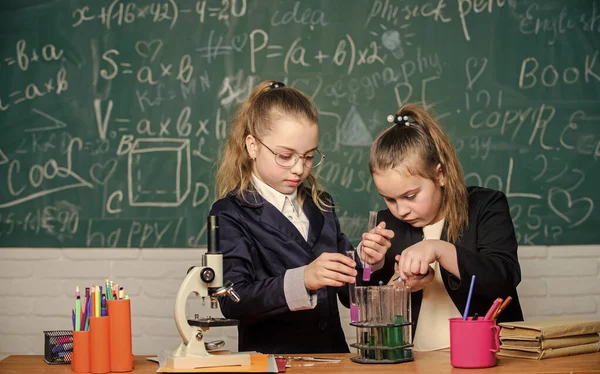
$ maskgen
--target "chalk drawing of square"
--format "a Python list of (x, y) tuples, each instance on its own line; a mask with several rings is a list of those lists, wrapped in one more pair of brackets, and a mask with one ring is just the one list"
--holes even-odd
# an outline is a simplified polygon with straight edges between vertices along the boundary
[(191, 152), (189, 139), (149, 138), (147, 139), (136, 139), (128, 156), (128, 196), (130, 206), (163, 207), (177, 207), (187, 198), (191, 190)]

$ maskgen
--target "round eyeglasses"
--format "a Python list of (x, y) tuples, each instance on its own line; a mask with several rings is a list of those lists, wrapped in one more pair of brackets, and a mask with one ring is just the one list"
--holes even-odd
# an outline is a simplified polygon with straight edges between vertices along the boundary
[(275, 162), (280, 166), (286, 168), (290, 168), (294, 167), (300, 158), (302, 158), (304, 167), (309, 168), (314, 168), (320, 165), (325, 157), (318, 149), (312, 151), (305, 155), (301, 155), (297, 153), (276, 153), (265, 144), (259, 139), (256, 136), (255, 139), (271, 152), (275, 157)]

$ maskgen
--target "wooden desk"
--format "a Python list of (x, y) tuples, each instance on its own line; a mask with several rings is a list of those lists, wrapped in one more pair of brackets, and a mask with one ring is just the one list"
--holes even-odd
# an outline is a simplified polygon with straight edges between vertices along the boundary
[[(329, 355), (315, 355), (315, 357), (343, 357), (342, 362), (338, 364), (326, 363), (316, 363), (312, 366), (302, 366), (308, 362), (298, 361), (292, 362), (292, 368), (287, 369), (287, 373), (376, 373), (436, 373), (466, 373), (475, 374), (484, 372), (499, 373), (600, 373), (600, 353), (594, 353), (561, 358), (554, 358), (540, 361), (502, 358), (498, 360), (498, 364), (495, 368), (481, 369), (461, 369), (451, 368), (449, 353), (441, 352), (415, 352), (415, 362), (392, 365), (367, 365), (354, 363), (348, 358), (355, 354)], [(0, 374), (30, 373), (71, 374), (70, 365), (49, 365), (44, 362), (42, 355), (14, 355), (0, 361)], [(144, 356), (136, 356), (134, 373), (155, 373), (159, 365), (146, 360)]]

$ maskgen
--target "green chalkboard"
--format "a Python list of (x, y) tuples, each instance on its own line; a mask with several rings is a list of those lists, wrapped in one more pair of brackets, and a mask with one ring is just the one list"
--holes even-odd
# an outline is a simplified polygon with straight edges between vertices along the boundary
[(3, 247), (192, 247), (205, 245), (205, 218), (213, 201), (216, 158), (229, 128), (232, 115), (254, 85), (265, 79), (278, 79), (311, 95), (320, 109), (320, 146), (328, 159), (315, 171), (335, 198), (343, 230), (355, 243), (367, 225), (368, 211), (385, 207), (371, 180), (367, 167), (368, 149), (375, 135), (389, 125), (384, 118), (406, 102), (419, 102), (434, 111), (447, 130), (462, 160), (468, 185), (482, 185), (504, 191), (508, 195), (520, 245), (597, 244), (600, 141), (600, 1), (410, 0), (303, 1), (263, 0), (157, 0), (153, 1), (3, 0), (0, 6), (0, 243)]

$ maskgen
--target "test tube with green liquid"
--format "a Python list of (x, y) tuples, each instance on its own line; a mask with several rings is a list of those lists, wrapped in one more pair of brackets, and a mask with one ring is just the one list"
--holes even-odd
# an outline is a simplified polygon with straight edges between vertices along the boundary
[[(394, 300), (393, 323), (396, 325), (400, 325), (405, 322), (407, 298), (409, 296), (403, 284), (394, 287)], [(391, 346), (401, 346), (405, 344), (404, 339), (404, 330), (406, 330), (404, 326), (396, 326), (392, 328), (391, 334), (392, 338)], [(395, 359), (399, 359), (404, 358), (404, 349), (400, 348), (394, 351)]]
[[(380, 323), (383, 325), (390, 325), (393, 323), (394, 299), (394, 293), (395, 289), (394, 286), (389, 286), (380, 286), (381, 319)], [(392, 347), (392, 327), (381, 327), (381, 344), (385, 347)], [(382, 350), (383, 359), (393, 359), (394, 355), (394, 352), (390, 350)]]

